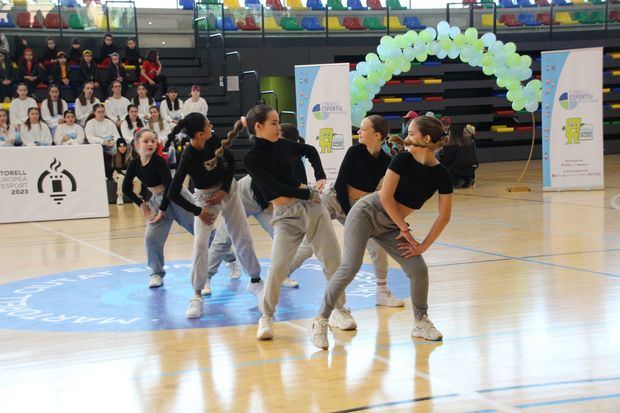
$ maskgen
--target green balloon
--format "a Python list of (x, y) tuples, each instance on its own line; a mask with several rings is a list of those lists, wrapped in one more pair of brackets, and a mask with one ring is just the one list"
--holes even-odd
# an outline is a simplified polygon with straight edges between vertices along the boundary
[(408, 40), (402, 35), (397, 35), (395, 38), (395, 45), (400, 48), (403, 49), (409, 46)]
[(374, 83), (374, 84), (378, 83), (381, 78), (380, 73), (374, 71), (368, 74), (368, 82), (370, 83)]
[(483, 52), (484, 50), (484, 43), (482, 40), (478, 39), (471, 43), (474, 50), (475, 50), (478, 52)]
[(361, 89), (364, 88), (367, 82), (366, 80), (367, 79), (362, 76), (356, 76), (353, 80), (354, 85)]
[(506, 88), (510, 91), (512, 91), (521, 88), (521, 83), (517, 80), (509, 80), (511, 81), (507, 82)]
[(433, 40), (433, 37), (431, 33), (425, 30), (419, 34), (419, 36), (420, 40), (425, 43), (427, 43)]
[(497, 78), (496, 82), (497, 86), (501, 88), (505, 88), (506, 84), (507, 84), (507, 80), (505, 78), (499, 77), (501, 78)]
[(507, 42), (503, 47), (504, 52), (509, 55), (516, 52), (517, 49), (515, 43), (511, 42)]
[(491, 65), (486, 65), (484, 66), (483, 66), (482, 70), (485, 75), (490, 76), (494, 74), (495, 74), (495, 66)]
[(442, 50), (449, 51), (452, 46), (452, 41), (448, 38), (449, 39), (444, 39), (440, 40), (439, 44)]
[(423, 62), (426, 61), (428, 56), (427, 53), (420, 53), (416, 58), (419, 62)]
[(541, 81), (537, 79), (534, 79), (530, 81), (526, 87), (535, 89), (536, 90), (541, 89), (542, 85)]
[(399, 67), (402, 73), (405, 73), (411, 70), (411, 63), (412, 62), (404, 60), (406, 61), (402, 61)]
[(483, 66), (489, 66), (493, 64), (494, 63), (493, 58), (490, 54), (486, 53), (483, 56), (481, 61)]
[(532, 62), (532, 60), (530, 56), (526, 55), (522, 55), (520, 58), (520, 65), (523, 67), (529, 68), (531, 66)]
[(520, 62), (520, 56), (516, 53), (512, 53), (507, 57), (506, 61), (506, 65), (510, 68), (516, 68), (519, 66)]
[(413, 44), (417, 41), (419, 36), (418, 35), (416, 31), (412, 30), (411, 30), (406, 33), (405, 33), (404, 37), (405, 37), (408, 43), (408, 45), (412, 45)]
[(387, 46), (392, 46), (395, 44), (395, 40), (391, 36), (385, 35), (380, 40), (380, 44), (389, 45)]
[(456, 36), (454, 40), (454, 45), (459, 49), (461, 49), (465, 44), (467, 40), (465, 36), (466, 35), (460, 34)]
[(477, 39), (478, 35), (478, 32), (476, 28), (472, 27), (469, 27), (465, 32), (465, 36), (468, 40), (472, 41)]
[(524, 102), (520, 101), (514, 101), (512, 104), (512, 109), (517, 112), (518, 112), (524, 109)]

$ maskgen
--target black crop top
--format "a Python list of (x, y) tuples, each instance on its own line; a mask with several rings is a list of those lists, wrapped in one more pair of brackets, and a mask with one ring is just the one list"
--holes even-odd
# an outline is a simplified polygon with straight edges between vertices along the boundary
[(313, 146), (280, 139), (274, 143), (262, 138), (256, 138), (254, 145), (244, 156), (244, 163), (257, 188), (265, 201), (270, 201), (281, 196), (297, 198), (306, 200), (310, 198), (310, 191), (306, 188), (299, 188), (301, 181), (294, 175), (291, 160), (291, 155), (299, 155), (307, 157), (314, 169), (316, 181), (326, 178), (317, 150)]
[(375, 191), (379, 183), (385, 174), (392, 158), (381, 149), (377, 158), (372, 156), (364, 144), (358, 144), (349, 148), (341, 164), (334, 187), (336, 191), (338, 201), (346, 215), (351, 207), (348, 196), (347, 185), (359, 190), (370, 193)]
[(453, 192), (453, 188), (450, 174), (448, 170), (444, 165), (440, 164), (433, 166), (426, 166), (417, 162), (410, 152), (403, 152), (396, 155), (390, 164), (389, 169), (399, 175), (400, 179), (394, 195), (396, 201), (409, 208), (416, 209), (420, 209), (427, 200), (437, 191), (441, 194), (449, 194)]
[(122, 187), (123, 193), (129, 197), (135, 204), (139, 206), (144, 202), (133, 190), (133, 181), (136, 176), (142, 183), (148, 187), (155, 187), (163, 184), (165, 189), (159, 210), (166, 211), (169, 204), (169, 199), (166, 193), (172, 180), (172, 176), (166, 160), (154, 153), (149, 162), (143, 166), (139, 157), (131, 160), (128, 165)]
[(228, 150), (224, 150), (223, 156), (218, 158), (217, 166), (211, 171), (207, 170), (205, 166), (205, 162), (213, 158), (216, 149), (220, 147), (220, 139), (213, 137), (207, 141), (203, 150), (199, 150), (190, 144), (184, 150), (176, 172), (169, 189), (168, 196), (171, 200), (183, 208), (197, 216), (201, 213), (202, 209), (184, 198), (181, 194), (181, 189), (186, 176), (189, 175), (192, 179), (194, 184), (197, 189), (207, 189), (220, 184), (223, 191), (228, 192), (230, 189), (235, 170), (235, 163), (233, 154)]

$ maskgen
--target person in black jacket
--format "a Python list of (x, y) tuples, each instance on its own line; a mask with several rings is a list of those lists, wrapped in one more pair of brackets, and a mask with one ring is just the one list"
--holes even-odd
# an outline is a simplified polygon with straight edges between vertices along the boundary
[(65, 52), (61, 51), (57, 54), (56, 62), (53, 66), (51, 72), (52, 82), (57, 85), (70, 86), (70, 71), (69, 67), (67, 63), (67, 57)]
[(25, 49), (22, 57), (20, 60), (18, 67), (18, 80), (26, 85), (28, 89), (29, 94), (33, 94), (40, 79), (41, 70), (35, 60), (33, 51), (29, 48)]
[(112, 53), (110, 56), (110, 63), (107, 69), (106, 74), (106, 84), (105, 89), (107, 91), (112, 82), (116, 80), (121, 83), (122, 91), (122, 95), (125, 96), (127, 92), (127, 74), (124, 66), (121, 61), (118, 53)]
[(474, 181), (474, 175), (475, 169), (478, 163), (475, 148), (471, 138), (464, 136), (464, 129), (462, 125), (456, 125), (452, 124), (449, 129), (449, 142), (443, 149), (438, 160), (449, 169), (451, 174), (454, 188), (466, 188), (471, 186)]
[(97, 67), (93, 60), (93, 56), (91, 50), (84, 50), (80, 63), (78, 74), (78, 79), (79, 87), (81, 87), (86, 83), (93, 82), (95, 88), (100, 87), (100, 81), (97, 72)]
[(15, 72), (13, 68), (12, 63), (8, 57), (8, 55), (3, 52), (0, 52), (0, 102), (5, 100), (9, 102), (14, 93), (14, 88)]
[(113, 36), (109, 33), (104, 34), (102, 45), (99, 52), (98, 61), (104, 68), (107, 68), (109, 64), (110, 58), (109, 58), (112, 53), (117, 53), (117, 49), (113, 42)]

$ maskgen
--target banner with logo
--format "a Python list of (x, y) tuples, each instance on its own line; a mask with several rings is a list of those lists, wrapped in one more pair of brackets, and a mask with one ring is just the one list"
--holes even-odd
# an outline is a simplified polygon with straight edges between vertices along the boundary
[[(297, 122), (301, 137), (305, 139), (307, 144), (315, 146), (320, 154), (323, 166), (328, 180), (333, 184), (336, 180), (339, 168), (346, 152), (352, 144), (351, 121), (351, 111), (349, 85), (349, 63), (344, 63), (332, 64), (310, 65), (295, 66), (296, 94)], [(307, 162), (309, 184), (314, 181), (314, 174)]]
[(39, 221), (102, 217), (109, 217), (106, 184), (101, 145), (79, 145), (73, 146), (22, 147), (0, 149), (0, 223)]
[(543, 182), (543, 190), (603, 189), (604, 185), (603, 130), (603, 98), (602, 94), (603, 48), (587, 48), (570, 50), (543, 52), (541, 65), (542, 79)]

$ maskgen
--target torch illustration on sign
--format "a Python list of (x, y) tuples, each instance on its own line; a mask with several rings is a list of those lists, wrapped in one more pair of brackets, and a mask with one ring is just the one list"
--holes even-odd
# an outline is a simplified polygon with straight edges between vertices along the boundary
[(55, 158), (54, 159), (48, 170), (44, 171), (40, 176), (37, 183), (37, 188), (39, 193), (50, 193), (50, 196), (59, 206), (67, 195), (65, 192), (75, 192), (77, 189), (77, 184), (73, 175), (65, 169), (61, 169), (62, 163)]

